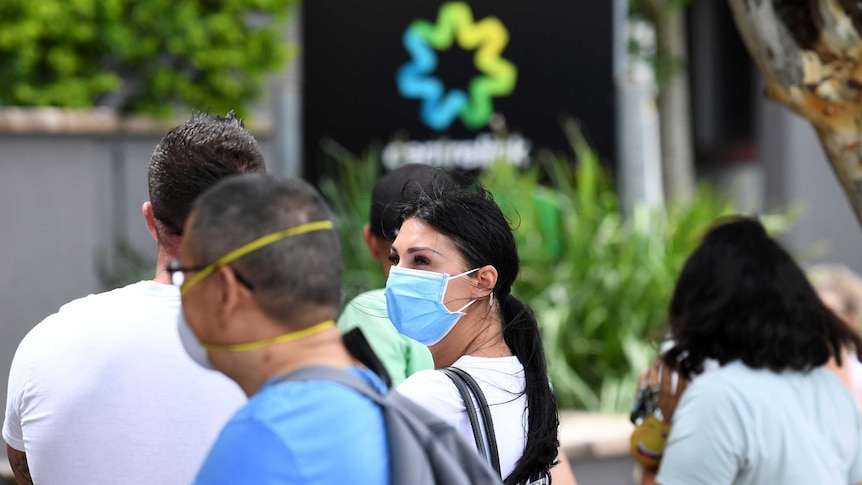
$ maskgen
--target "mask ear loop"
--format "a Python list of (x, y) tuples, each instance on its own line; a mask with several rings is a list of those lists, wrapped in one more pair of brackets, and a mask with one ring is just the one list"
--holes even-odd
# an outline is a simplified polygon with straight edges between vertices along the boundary
[[(450, 280), (462, 277), (463, 276), (468, 275), (482, 268), (476, 268), (471, 270), (470, 270), (454, 276), (452, 276), (448, 279)], [(489, 296), (489, 309), (493, 304), (494, 300), (493, 289)], [(466, 305), (459, 310), (459, 312), (473, 303), (471, 302)]]

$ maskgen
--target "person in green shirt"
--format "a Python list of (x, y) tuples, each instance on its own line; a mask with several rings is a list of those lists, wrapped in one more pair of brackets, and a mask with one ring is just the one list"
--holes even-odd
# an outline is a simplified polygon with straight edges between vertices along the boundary
[[(384, 274), (387, 278), (391, 264), (389, 260), (390, 248), (400, 226), (400, 205), (423, 191), (427, 192), (465, 185), (469, 183), (453, 172), (423, 164), (407, 164), (380, 177), (373, 190), (369, 223), (363, 227), (363, 236), (371, 256), (380, 264)], [(383, 289), (376, 289), (358, 295), (347, 304), (338, 319), (337, 324), (342, 333), (346, 333), (354, 328), (359, 327), (374, 352), (388, 372), (393, 388), (416, 371), (434, 368), (432, 357), (426, 346), (399, 333), (389, 320)]]

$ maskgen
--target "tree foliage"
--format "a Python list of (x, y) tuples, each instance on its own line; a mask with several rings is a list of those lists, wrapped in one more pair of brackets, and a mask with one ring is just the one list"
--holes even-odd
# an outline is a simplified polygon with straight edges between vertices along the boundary
[(176, 106), (217, 111), (240, 108), (259, 93), (266, 74), (282, 66), (290, 56), (290, 47), (283, 39), (283, 24), (296, 0), (2, 0), (0, 7), (0, 106), (55, 106), (77, 108), (106, 106), (125, 113), (169, 114)]

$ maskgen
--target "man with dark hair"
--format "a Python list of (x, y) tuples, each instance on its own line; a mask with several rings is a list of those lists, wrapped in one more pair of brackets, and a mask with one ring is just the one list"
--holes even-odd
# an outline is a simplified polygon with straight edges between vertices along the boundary
[(215, 117), (200, 113), (193, 115), (190, 120), (175, 128), (161, 141), (152, 154), (148, 172), (148, 182), (150, 201), (157, 234), (181, 235), (183, 225), (195, 198), (206, 189), (225, 176), (241, 173), (265, 171), (265, 162), (257, 142), (232, 111), (225, 117)]
[(286, 375), (309, 366), (323, 366), (345, 369), (382, 393), (386, 387), (373, 372), (360, 366), (347, 350), (335, 325), (341, 289), (342, 253), (332, 215), (321, 196), (309, 185), (297, 179), (278, 179), (261, 173), (228, 178), (203, 194), (187, 222), (178, 260), (169, 267), (182, 294), (184, 319), (179, 326), (187, 352), (202, 366), (217, 369), (235, 381), (250, 398), (224, 428), (195, 480), (196, 484), (268, 483), (334, 485), (357, 482), (368, 485), (389, 484), (389, 463), (386, 430), (381, 409), (372, 400), (341, 384), (323, 380), (284, 380)]
[[(400, 208), (408, 201), (422, 192), (450, 189), (469, 182), (443, 169), (421, 164), (408, 164), (382, 176), (373, 187), (369, 224), (363, 226), (363, 236), (372, 258), (380, 264), (384, 274), (388, 277), (390, 266), (390, 249), (400, 226)], [(387, 371), (392, 386), (396, 386), (413, 373), (434, 367), (430, 352), (426, 346), (399, 333), (394, 327), (388, 317), (383, 288), (361, 294), (349, 302), (338, 319), (338, 326), (345, 333), (357, 327), (361, 329), (369, 344)]]
[(142, 212), (148, 228), (158, 245), (155, 279), (71, 302), (36, 326), (19, 345), (10, 372), (3, 438), (18, 484), (189, 484), (219, 430), (245, 399), (235, 384), (218, 373), (201, 369), (184, 352), (175, 327), (180, 313), (180, 293), (172, 284), (166, 265), (176, 256), (191, 203), (201, 192), (228, 175), (266, 170), (259, 144), (231, 112), (225, 117), (198, 114), (166, 134), (154, 151), (149, 168), (148, 179), (151, 200), (143, 203)]

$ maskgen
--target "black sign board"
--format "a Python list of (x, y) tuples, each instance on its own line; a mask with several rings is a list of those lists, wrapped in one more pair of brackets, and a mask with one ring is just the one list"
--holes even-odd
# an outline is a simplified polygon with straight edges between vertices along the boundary
[(312, 0), (303, 4), (304, 141), (307, 178), (317, 179), (322, 159), (321, 140), (327, 137), (358, 154), (374, 144), (380, 147), (384, 164), (388, 169), (410, 161), (477, 169), (503, 154), (514, 163), (526, 163), (528, 155), (542, 148), (571, 152), (560, 121), (568, 116), (580, 121), (587, 136), (605, 160), (613, 158), (615, 105), (612, 75), (612, 1), (578, 0), (474, 0), (441, 2), (429, 0)]

